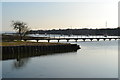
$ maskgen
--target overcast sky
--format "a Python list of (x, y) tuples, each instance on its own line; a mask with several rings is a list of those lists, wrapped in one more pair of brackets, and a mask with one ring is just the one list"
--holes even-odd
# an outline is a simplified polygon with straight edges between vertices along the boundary
[(27, 23), (30, 28), (33, 29), (57, 29), (62, 28), (60, 29), (73, 28), (104, 28), (106, 27), (105, 24), (107, 20), (107, 27), (112, 28), (118, 27), (118, 1), (110, 0), (88, 0), (82, 1), (84, 0), (79, 0), (79, 2), (67, 2), (69, 1), (63, 2), (25, 2), (4, 2), (4, 0), (3, 0), (2, 5), (2, 19), (3, 23), (2, 25), (3, 31), (12, 31), (11, 22), (13, 20), (19, 20)]

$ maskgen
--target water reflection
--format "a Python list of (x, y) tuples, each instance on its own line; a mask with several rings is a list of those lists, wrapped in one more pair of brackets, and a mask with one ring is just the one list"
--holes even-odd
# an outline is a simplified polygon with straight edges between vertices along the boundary
[(5, 60), (10, 60), (15, 59), (13, 63), (13, 68), (19, 69), (25, 66), (26, 66), (26, 65), (29, 61), (31, 56), (32, 57), (36, 57), (40, 56), (38, 57), (43, 56), (51, 55), (58, 54), (67, 53), (72, 52), (76, 52), (78, 51), (66, 50), (60, 50), (62, 51), (58, 50), (60, 51), (53, 51), (55, 52), (51, 51), (37, 52), (32, 53), (34, 52), (24, 53), (3, 53), (2, 58), (3, 62)]
[(15, 59), (13, 63), (13, 68), (18, 69), (19, 69), (26, 66), (27, 62), (28, 63), (30, 59), (30, 57), (35, 57), (40, 56), (38, 57), (43, 56), (51, 55), (58, 54), (59, 54), (71, 52), (76, 52), (78, 51), (64, 50), (64, 51), (63, 50), (54, 52), (50, 51), (39, 52), (37, 53), (38, 52), (31, 53), (33, 52), (25, 53), (3, 53), (2, 58), (3, 62), (4, 60), (8, 60)]
[(24, 58), (22, 59), (18, 59), (13, 62), (13, 68), (14, 68), (18, 69), (23, 67), (27, 64), (30, 59), (28, 58)]
[[(49, 53), (43, 52), (35, 53), (37, 52), (31, 53), (19, 53), (13, 54), (7, 53), (3, 53), (4, 60), (3, 61), (3, 77), (6, 78), (114, 78), (118, 77), (118, 68), (117, 64), (118, 46), (118, 42), (114, 40), (110, 41), (103, 41), (95, 42), (97, 41), (89, 42), (77, 42), (78, 45), (82, 46), (81, 47), (77, 52), (67, 52), (63, 51), (63, 53), (57, 53), (51, 52)], [(72, 44), (76, 43), (76, 42), (71, 42)]]

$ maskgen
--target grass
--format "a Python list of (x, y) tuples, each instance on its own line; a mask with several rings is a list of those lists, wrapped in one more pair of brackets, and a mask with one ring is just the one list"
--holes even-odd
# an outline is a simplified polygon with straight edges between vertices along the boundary
[(51, 43), (45, 42), (29, 42), (19, 41), (16, 41), (12, 42), (0, 42), (0, 46), (16, 46), (29, 45), (59, 45), (57, 44), (61, 45), (68, 44), (66, 43), (53, 43), (49, 42)]

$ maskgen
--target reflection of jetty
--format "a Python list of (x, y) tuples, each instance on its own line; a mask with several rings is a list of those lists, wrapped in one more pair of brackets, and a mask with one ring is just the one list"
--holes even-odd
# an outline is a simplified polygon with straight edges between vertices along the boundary
[(109, 40), (113, 40), (111, 39), (116, 40), (120, 39), (120, 38), (112, 38), (108, 37), (102, 38), (43, 38), (35, 37), (33, 38), (26, 38), (22, 39), (25, 41), (30, 40), (36, 40), (38, 42), (40, 40), (48, 40), (46, 41), (50, 42), (50, 40), (57, 40), (59, 42), (61, 40), (67, 40), (68, 43), (70, 39), (71, 40), (75, 40), (77, 42), (79, 40), (83, 40), (84, 41), (88, 40), (92, 41), (95, 40), (99, 41), (100, 40), (104, 40), (104, 41), (108, 39)]

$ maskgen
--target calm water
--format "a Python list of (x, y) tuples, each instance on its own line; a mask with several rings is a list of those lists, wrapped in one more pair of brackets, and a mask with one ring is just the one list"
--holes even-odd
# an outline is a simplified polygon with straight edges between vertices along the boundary
[[(102, 40), (98, 42), (96, 41), (92, 41), (94, 42), (88, 41), (84, 42), (80, 41), (78, 42), (70, 41), (70, 43), (75, 43), (79, 45), (80, 45), (81, 49), (80, 49), (76, 52), (62, 53), (51, 55), (46, 55), (42, 56), (25, 58), (18, 61), (16, 59), (12, 60), (6, 60), (2, 62), (3, 66), (3, 72), (2, 76), (5, 78), (117, 78), (118, 76), (118, 41), (113, 40), (111, 41), (104, 41)], [(59, 41), (62, 42), (67, 42), (65, 41)]]

